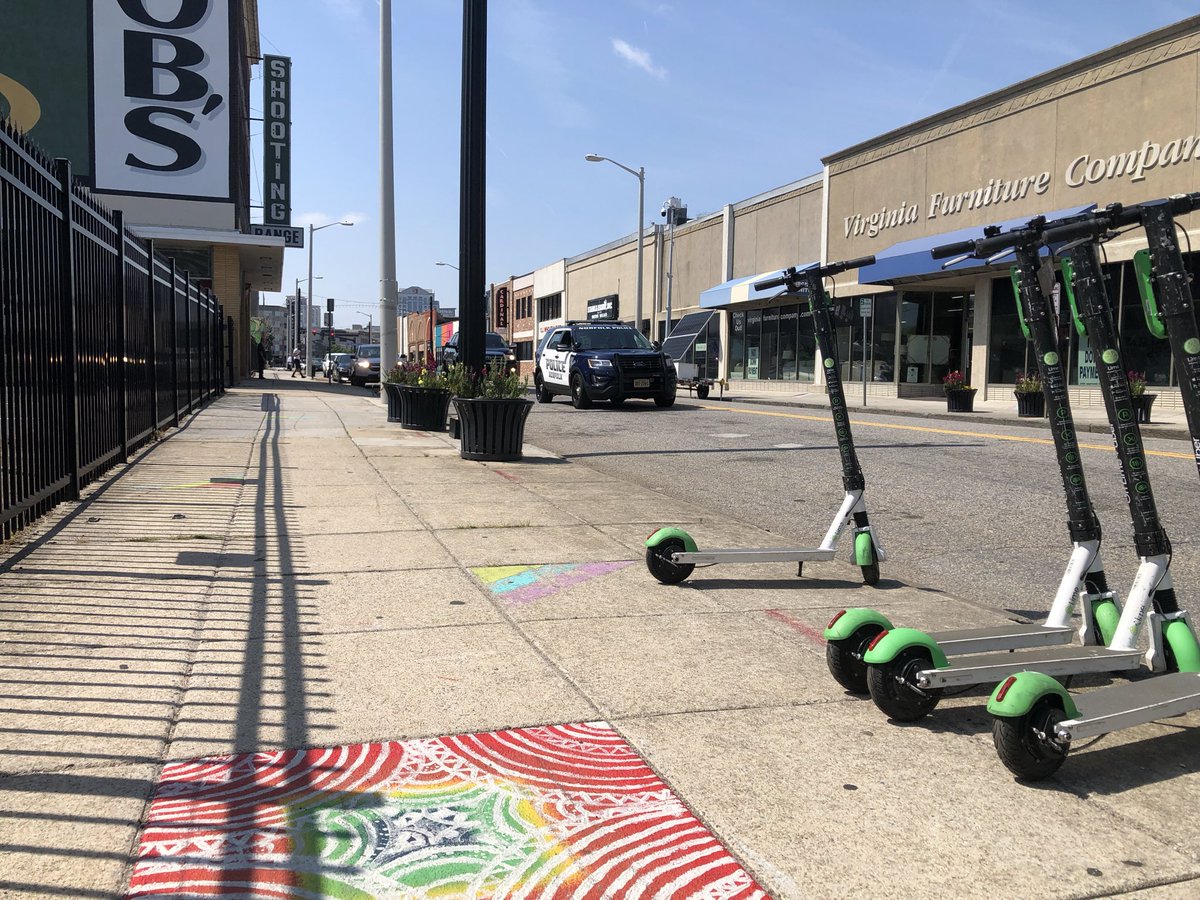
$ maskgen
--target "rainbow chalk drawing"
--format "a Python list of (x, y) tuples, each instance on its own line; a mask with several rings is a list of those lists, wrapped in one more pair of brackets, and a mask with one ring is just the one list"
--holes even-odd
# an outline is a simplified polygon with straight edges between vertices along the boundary
[(473, 574), (503, 602), (507, 604), (520, 605), (558, 593), (565, 589), (620, 570), (633, 565), (633, 561), (626, 561), (530, 566), (505, 566), (472, 568)]
[(155, 896), (289, 898), (552, 898), (619, 897), (739, 900), (768, 896), (610, 725), (587, 723), (296, 751), (272, 751), (167, 764), (151, 804), (130, 883), (129, 898)]

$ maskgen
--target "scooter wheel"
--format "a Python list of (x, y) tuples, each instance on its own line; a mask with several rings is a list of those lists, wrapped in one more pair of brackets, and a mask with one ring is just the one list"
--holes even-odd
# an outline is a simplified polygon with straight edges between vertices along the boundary
[(678, 538), (669, 538), (652, 547), (646, 549), (646, 562), (650, 573), (662, 584), (677, 584), (685, 580), (694, 571), (694, 564), (678, 564), (671, 561), (672, 554), (686, 550), (684, 542)]
[(870, 586), (876, 585), (880, 578), (880, 571), (878, 563), (876, 562), (861, 567), (864, 583)]
[(1065, 760), (1069, 747), (1044, 737), (1053, 734), (1054, 726), (1065, 718), (1065, 713), (1052, 697), (1043, 697), (1024, 717), (994, 717), (993, 736), (994, 744), (1001, 761), (1017, 777), (1026, 780), (1042, 780), (1054, 774)]
[(828, 669), (836, 682), (849, 692), (861, 695), (868, 694), (867, 672), (869, 667), (861, 660), (871, 640), (882, 630), (882, 626), (872, 623), (859, 628), (850, 637), (834, 641), (828, 641), (826, 645), (826, 656)]
[(925, 649), (918, 647), (909, 647), (899, 653), (891, 662), (880, 665), (868, 665), (868, 690), (877, 707), (891, 719), (902, 722), (917, 721), (929, 714), (940, 701), (941, 689), (926, 690), (916, 688), (915, 677), (918, 671), (933, 668), (932, 660)]

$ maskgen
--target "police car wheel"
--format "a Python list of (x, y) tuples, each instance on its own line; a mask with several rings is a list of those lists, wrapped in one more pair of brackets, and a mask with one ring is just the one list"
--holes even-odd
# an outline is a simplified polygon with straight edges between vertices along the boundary
[(588, 409), (592, 407), (592, 400), (588, 395), (581, 378), (577, 373), (571, 377), (570, 383), (572, 404), (577, 409)]
[(546, 387), (540, 372), (535, 375), (535, 394), (536, 398), (539, 403), (550, 403), (553, 399), (553, 395)]
[(673, 393), (668, 395), (655, 397), (655, 405), (661, 408), (665, 408), (673, 406), (677, 396)]

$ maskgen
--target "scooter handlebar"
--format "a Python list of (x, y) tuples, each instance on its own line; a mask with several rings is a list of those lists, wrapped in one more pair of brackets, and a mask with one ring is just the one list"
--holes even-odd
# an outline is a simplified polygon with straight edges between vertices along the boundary
[(852, 269), (857, 269), (875, 263), (875, 255), (868, 255), (859, 258), (831, 263), (825, 266), (810, 268), (799, 270), (795, 267), (786, 268), (780, 277), (765, 280), (754, 283), (754, 289), (761, 291), (787, 285), (801, 279), (814, 278), (818, 279)]
[(793, 266), (792, 268), (786, 269), (781, 277), (766, 280), (754, 283), (754, 288), (760, 291), (767, 290), (786, 285), (795, 278), (796, 271)]
[(873, 264), (876, 259), (874, 255), (867, 255), (858, 258), (832, 263), (818, 270), (819, 274), (824, 275), (836, 274), (844, 271), (861, 268)]
[(931, 254), (932, 258), (937, 259), (941, 259), (968, 254), (974, 254), (976, 247), (976, 240), (971, 239), (939, 246), (932, 249)]
[(1094, 237), (1104, 233), (1109, 227), (1108, 221), (1104, 218), (1090, 216), (1086, 219), (1048, 228), (1044, 232), (1042, 237), (1045, 244), (1059, 244)]

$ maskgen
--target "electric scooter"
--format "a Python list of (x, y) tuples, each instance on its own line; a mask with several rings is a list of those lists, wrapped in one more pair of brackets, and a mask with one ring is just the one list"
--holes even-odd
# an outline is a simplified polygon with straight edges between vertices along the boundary
[[(1098, 350), (1097, 361), (1106, 407), (1121, 464), (1128, 505), (1134, 526), (1134, 540), (1141, 562), (1114, 640), (1106, 652), (1124, 657), (1136, 656), (1139, 627), (1150, 602), (1150, 646), (1144, 657), (1146, 666), (1156, 677), (1092, 691), (1075, 698), (1039, 664), (1009, 675), (994, 690), (988, 703), (996, 749), (1004, 765), (1018, 777), (1035, 780), (1050, 776), (1061, 766), (1073, 741), (1200, 709), (1200, 647), (1187, 613), (1178, 609), (1169, 574), (1171, 546), (1158, 520), (1116, 332), (1099, 265), (1098, 242), (1109, 230), (1141, 221), (1146, 228), (1151, 250), (1151, 276), (1162, 297), (1162, 315), (1147, 304), (1148, 321), (1159, 320), (1185, 353), (1190, 340), (1193, 361), (1200, 349), (1187, 275), (1174, 231), (1174, 216), (1200, 209), (1200, 193), (1128, 207), (1117, 204), (1078, 220), (1045, 231), (1046, 242), (1074, 241), (1065, 251), (1090, 339)], [(1196, 368), (1181, 376), (1181, 390), (1194, 443), (1197, 437)]]
[[(847, 690), (861, 694), (870, 691), (886, 714), (905, 721), (918, 719), (934, 707), (941, 693), (930, 685), (914, 686), (918, 675), (953, 656), (1069, 644), (1077, 633), (1070, 620), (1076, 599), (1081, 613), (1080, 641), (1086, 645), (1104, 644), (1111, 636), (1120, 613), (1113, 593), (1109, 590), (1100, 553), (1101, 528), (1089, 496), (1081, 461), (1063, 364), (1057, 357), (1057, 337), (1053, 311), (1041, 281), (1042, 267), (1039, 259), (1040, 219), (1023, 229), (1002, 234), (997, 227), (988, 228), (983, 241), (967, 241), (934, 250), (935, 257), (959, 256), (948, 265), (970, 256), (986, 257), (1015, 250), (1016, 262), (1013, 274), (1019, 321), (1026, 338), (1033, 343), (1046, 403), (1052, 418), (1052, 436), (1066, 501), (1072, 552), (1044, 623), (1007, 622), (1000, 625), (926, 633), (913, 629), (896, 629), (887, 617), (873, 609), (853, 608), (838, 611), (825, 629), (827, 663), (832, 676)], [(877, 687), (869, 687), (873, 672)]]
[(827, 561), (835, 559), (838, 538), (853, 523), (854, 530), (854, 563), (860, 567), (865, 584), (875, 585), (879, 578), (879, 563), (886, 560), (886, 555), (870, 523), (864, 498), (865, 480), (856, 454), (842, 385), (829, 300), (823, 286), (823, 278), (874, 263), (873, 255), (825, 265), (814, 264), (800, 268), (790, 267), (778, 277), (756, 283), (755, 288), (761, 291), (783, 286), (782, 295), (806, 296), (812, 312), (817, 347), (827, 385), (843, 473), (844, 498), (819, 547), (807, 548), (699, 550), (693, 537), (681, 527), (663, 527), (646, 539), (646, 563), (651, 574), (663, 584), (677, 584), (687, 578), (695, 567), (729, 563), (797, 562), (797, 575), (802, 575), (805, 562)]

